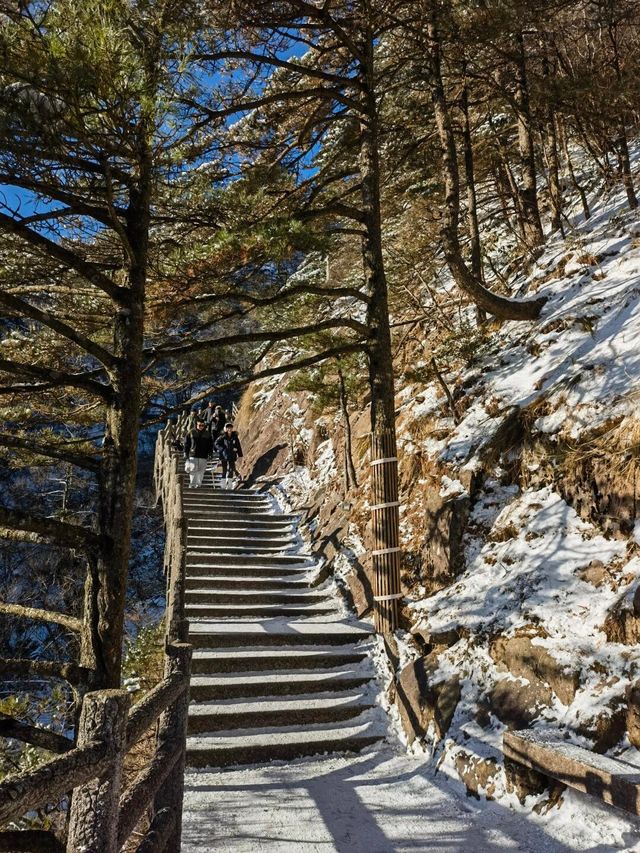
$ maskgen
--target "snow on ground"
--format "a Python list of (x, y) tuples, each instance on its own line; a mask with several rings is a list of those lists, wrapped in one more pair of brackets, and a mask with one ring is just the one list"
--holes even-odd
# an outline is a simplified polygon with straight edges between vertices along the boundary
[(527, 815), (494, 802), (477, 801), (464, 795), (462, 786), (435, 772), (425, 759), (398, 754), (387, 746), (352, 756), (322, 756), (284, 764), (216, 770), (190, 771), (186, 773), (182, 853), (208, 853), (213, 850), (241, 853), (338, 851), (344, 853), (401, 853), (405, 851), (437, 851), (441, 853), (486, 853), (515, 850), (525, 853), (568, 853), (575, 850), (602, 853), (618, 850), (640, 850), (640, 833), (625, 818), (590, 801), (587, 813), (581, 795), (571, 793), (561, 814), (557, 812), (541, 817)]

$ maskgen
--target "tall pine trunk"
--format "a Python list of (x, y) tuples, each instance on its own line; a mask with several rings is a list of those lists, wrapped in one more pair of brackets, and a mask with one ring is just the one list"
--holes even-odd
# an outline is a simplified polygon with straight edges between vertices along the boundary
[[(467, 224), (469, 233), (471, 270), (473, 274), (478, 281), (484, 282), (481, 249), (481, 242), (477, 209), (477, 199), (475, 179), (474, 159), (469, 110), (468, 87), (466, 79), (466, 58), (463, 62), (463, 75), (464, 81), (461, 99), (461, 108), (463, 119), (463, 144), (467, 208)], [(478, 323), (483, 323), (486, 319), (486, 313), (478, 306), (476, 313)]]
[(97, 560), (95, 572), (98, 646), (96, 657), (103, 687), (118, 687), (120, 683), (123, 627), (137, 465), (137, 452), (141, 399), (142, 357), (144, 329), (144, 307), (149, 235), (151, 182), (151, 159), (147, 139), (141, 142), (138, 185), (131, 193), (127, 215), (126, 236), (131, 252), (127, 286), (119, 304), (114, 331), (114, 351), (119, 361), (110, 376), (117, 401), (107, 409), (100, 488), (99, 531), (102, 538), (102, 547)]
[(526, 62), (526, 56), (523, 33), (519, 32), (516, 38), (518, 49), (516, 65), (516, 77), (515, 100), (521, 173), (521, 185), (519, 189), (519, 211), (522, 218), (522, 225), (525, 241), (528, 247), (532, 249), (544, 244), (544, 236), (538, 207), (537, 184), (534, 146)]
[[(370, 299), (367, 311), (367, 322), (370, 332), (368, 351), (371, 404), (370, 409), (372, 444), (372, 499), (374, 506), (386, 505), (372, 512), (372, 530), (374, 546), (372, 556), (375, 579), (375, 625), (380, 634), (389, 634), (398, 627), (398, 598), (400, 594), (399, 567), (400, 563), (395, 422), (395, 389), (387, 285), (382, 247), (378, 121), (374, 59), (374, 39), (368, 0), (362, 2), (363, 20), (362, 57), (360, 61), (359, 79), (362, 89), (359, 162), (361, 181), (361, 197), (364, 231), (362, 241), (363, 266), (366, 288)], [(385, 466), (382, 480), (376, 478), (376, 466)], [(375, 449), (381, 447), (389, 448), (381, 458)], [(377, 494), (376, 483), (383, 483)]]

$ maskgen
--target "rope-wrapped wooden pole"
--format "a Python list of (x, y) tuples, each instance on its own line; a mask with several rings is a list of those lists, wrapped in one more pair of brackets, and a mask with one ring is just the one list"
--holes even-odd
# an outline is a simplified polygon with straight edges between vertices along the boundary
[(385, 430), (371, 435), (371, 484), (372, 538), (371, 552), (374, 577), (374, 622), (377, 633), (391, 634), (398, 626), (398, 600), (401, 596), (400, 577), (401, 552), (399, 540), (398, 466), (395, 431)]

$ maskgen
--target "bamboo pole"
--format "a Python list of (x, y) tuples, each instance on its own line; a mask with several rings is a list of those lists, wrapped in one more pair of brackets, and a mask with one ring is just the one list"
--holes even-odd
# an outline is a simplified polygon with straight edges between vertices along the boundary
[(384, 635), (392, 633), (398, 628), (398, 601), (401, 596), (400, 575), (401, 551), (399, 543), (399, 515), (397, 454), (395, 432), (391, 430), (385, 430), (371, 435), (371, 453), (372, 537), (371, 550), (374, 579), (374, 623), (377, 632)]

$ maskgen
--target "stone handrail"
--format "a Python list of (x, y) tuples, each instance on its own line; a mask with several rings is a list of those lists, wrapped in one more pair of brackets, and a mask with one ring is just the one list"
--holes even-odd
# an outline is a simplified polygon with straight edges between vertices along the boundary
[[(184, 617), (184, 576), (186, 541), (186, 528), (182, 505), (182, 487), (179, 457), (171, 446), (179, 434), (170, 424), (158, 433), (154, 466), (154, 480), (157, 499), (162, 501), (165, 524), (165, 568), (167, 583), (167, 603), (165, 620), (165, 678), (130, 711), (130, 695), (124, 690), (99, 690), (84, 695), (76, 747), (32, 770), (7, 777), (0, 785), (0, 822), (16, 821), (27, 811), (51, 803), (72, 792), (66, 847), (67, 853), (117, 853), (129, 839), (151, 805), (152, 815), (148, 830), (142, 834), (137, 850), (179, 853), (180, 842), (191, 648), (185, 641), (188, 627)], [(158, 721), (156, 746), (152, 757), (126, 790), (122, 791), (122, 770), (125, 754)], [(60, 842), (47, 832), (39, 832), (45, 838), (42, 849), (60, 849)], [(12, 831), (4, 834), (7, 840), (21, 834)]]

